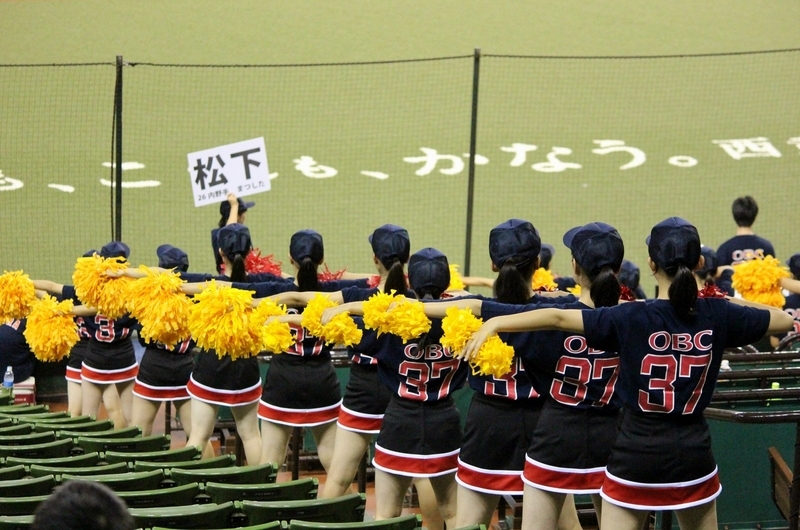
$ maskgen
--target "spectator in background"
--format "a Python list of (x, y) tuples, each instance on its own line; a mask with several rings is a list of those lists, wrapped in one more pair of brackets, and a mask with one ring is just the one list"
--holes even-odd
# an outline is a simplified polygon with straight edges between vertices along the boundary
[[(757, 258), (762, 258), (768, 255), (775, 256), (775, 251), (770, 241), (756, 235), (752, 228), (758, 213), (758, 206), (754, 198), (750, 196), (736, 198), (732, 205), (732, 214), (737, 226), (736, 235), (722, 244), (717, 251), (717, 265), (721, 267), (735, 265)], [(721, 268), (720, 276), (717, 280), (716, 285), (730, 296), (734, 295), (731, 278), (733, 273), (730, 269)]]
[(74, 480), (63, 484), (37, 508), (30, 530), (134, 530), (135, 524), (125, 504), (111, 489), (97, 482)]
[(623, 260), (620, 270), (617, 275), (620, 283), (621, 284), (629, 288), (633, 293), (636, 299), (643, 300), (647, 298), (646, 294), (640, 285), (640, 269), (636, 264), (628, 260)]
[[(542, 243), (539, 256), (540, 260), (540, 267), (546, 270), (550, 270), (550, 264), (555, 251), (554, 247), (550, 244)], [(563, 277), (553, 272), (555, 282), (559, 291), (567, 291), (568, 289), (576, 287), (577, 283), (572, 277)]]
[[(235, 223), (244, 225), (246, 212), (256, 204), (253, 202), (246, 202), (239, 198), (233, 193), (228, 193), (227, 200), (220, 203), (219, 211), (221, 216), (217, 227), (211, 231), (211, 240), (216, 266), (216, 270), (218, 274), (223, 274), (222, 270), (223, 262), (220, 253), (220, 247), (218, 237), (218, 232), (220, 228)], [(226, 274), (230, 274), (229, 270)]]
[[(800, 333), (800, 294), (788, 293), (784, 290), (785, 300), (783, 310), (793, 317), (794, 321), (794, 329), (788, 333), (771, 337), (770, 341), (773, 348), (777, 347), (782, 339), (788, 336)], [(800, 253), (796, 253), (787, 260), (787, 264), (794, 280), (800, 280)]]
[(14, 373), (14, 380), (15, 384), (23, 381), (32, 376), (34, 367), (35, 358), (28, 345), (23, 333), (26, 327), (26, 319), (19, 320), (15, 319), (0, 325), (0, 369), (5, 373), (6, 367), (11, 366)]

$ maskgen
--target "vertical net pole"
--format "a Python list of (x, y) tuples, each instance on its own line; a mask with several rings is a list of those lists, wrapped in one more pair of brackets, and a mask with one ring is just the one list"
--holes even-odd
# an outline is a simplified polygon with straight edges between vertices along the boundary
[(477, 47), (474, 52), (473, 85), (470, 139), (468, 177), (468, 190), (466, 220), (465, 243), (464, 274), (468, 276), (470, 271), (472, 232), (474, 208), (475, 161), (476, 153), (477, 129), (478, 105), (478, 96), (480, 73), (480, 66), (481, 50)]
[(115, 176), (113, 188), (115, 201), (114, 204), (114, 219), (112, 223), (113, 231), (113, 239), (117, 241), (122, 241), (122, 126), (122, 100), (123, 78), (123, 56), (116, 56), (116, 79), (114, 103), (115, 142), (114, 155), (111, 166), (115, 168)]

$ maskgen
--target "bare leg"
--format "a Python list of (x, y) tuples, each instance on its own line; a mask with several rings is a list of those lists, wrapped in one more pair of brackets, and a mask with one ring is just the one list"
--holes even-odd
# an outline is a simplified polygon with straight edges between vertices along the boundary
[(149, 436), (152, 432), (154, 420), (161, 405), (161, 401), (155, 401), (147, 400), (135, 395), (133, 397), (132, 420), (132, 424), (140, 428), (143, 436)]
[(110, 385), (98, 385), (89, 381), (83, 380), (82, 385), (82, 413), (88, 415), (95, 417), (97, 417), (104, 388)]
[(392, 474), (376, 469), (375, 474), (376, 520), (380, 520), (397, 517), (402, 513), (403, 502), (406, 493), (412, 481), (412, 477)]
[(603, 500), (599, 494), (592, 494), (591, 497), (592, 503), (596, 513), (596, 517), (599, 524), (600, 520), (601, 522)]
[(237, 435), (242, 442), (247, 462), (252, 465), (256, 465), (261, 462), (261, 436), (259, 430), (259, 422), (257, 414), (258, 402), (230, 408), (235, 421), (237, 430)]
[(429, 530), (444, 530), (445, 525), (445, 521), (441, 513), (435, 492), (432, 486), (430, 479), (419, 477), (412, 480), (416, 491), (424, 526)]
[(578, 517), (573, 495), (570, 494), (565, 497), (558, 521), (558, 530), (581, 530), (581, 526)]
[(177, 400), (173, 401), (173, 407), (177, 414), (184, 431), (186, 433), (187, 439), (191, 434), (191, 399), (184, 399), (182, 400)]
[(104, 385), (104, 388), (102, 392), (102, 401), (108, 417), (114, 422), (114, 428), (117, 429), (125, 428), (128, 424), (125, 419), (117, 386), (115, 383), (111, 385)]
[[(122, 415), (126, 426), (131, 424), (132, 416), (132, 404), (134, 380), (117, 383), (115, 384), (119, 397), (119, 401)], [(115, 426), (117, 422), (115, 418)]]
[(456, 528), (457, 494), (457, 484), (455, 481), (455, 471), (442, 476), (430, 477), (430, 483), (434, 491), (438, 505), (440, 513), (445, 522), (446, 528)]
[(523, 501), (523, 509), (522, 530), (553, 530), (560, 528), (559, 523), (559, 519), (566, 495), (543, 490), (530, 486), (526, 484), (524, 488)]
[(287, 446), (292, 431), (292, 427), (263, 420), (261, 420), (261, 463), (277, 463), (280, 468), (286, 458)]
[(489, 529), (494, 512), (497, 507), (500, 496), (476, 491), (472, 490), (461, 485), (458, 485), (457, 498), (457, 522), (456, 527), (460, 528), (476, 524), (483, 524)]
[(209, 441), (212, 436), (217, 417), (219, 406), (203, 402), (196, 399), (190, 399), (191, 413), (191, 421), (190, 434), (187, 442), (187, 446), (193, 445), (203, 451), (202, 458), (206, 459), (213, 456), (213, 451), (208, 452)]
[(698, 506), (675, 511), (681, 530), (717, 530), (717, 524), (716, 499), (709, 502)]
[(600, 524), (601, 528), (617, 530), (641, 530), (648, 515), (649, 511), (637, 510), (633, 510), (621, 507), (609, 502), (604, 499), (602, 505), (602, 516)]
[(67, 381), (68, 411), (71, 417), (81, 416), (82, 412), (82, 384), (71, 381)]
[(310, 428), (316, 444), (318, 456), (320, 461), (327, 473), (331, 466), (333, 457), (337, 430), (336, 422), (331, 422)]
[(335, 433), (335, 440), (331, 462), (324, 485), (318, 498), (332, 498), (341, 496), (347, 493), (355, 477), (360, 460), (365, 453), (372, 438), (371, 434), (356, 433), (337, 426)]

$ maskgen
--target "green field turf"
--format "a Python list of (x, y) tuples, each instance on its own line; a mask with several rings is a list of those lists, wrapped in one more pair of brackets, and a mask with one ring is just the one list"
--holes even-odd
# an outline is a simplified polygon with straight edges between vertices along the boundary
[[(794, 190), (800, 171), (800, 150), (790, 139), (800, 137), (800, 52), (728, 56), (637, 59), (522, 59), (497, 56), (638, 56), (721, 53), (800, 48), (798, 2), (632, 2), (377, 2), (77, 1), (0, 1), (0, 64), (105, 63), (97, 66), (0, 68), (0, 170), (25, 186), (0, 192), (5, 234), (1, 267), (68, 282), (76, 256), (111, 239), (109, 171), (115, 55), (134, 64), (124, 68), (123, 160), (145, 165), (124, 173), (125, 182), (158, 181), (159, 186), (124, 189), (123, 238), (132, 248), (132, 263), (154, 263), (156, 246), (167, 241), (188, 251), (193, 271), (210, 271), (213, 265), (208, 233), (218, 220), (216, 206), (194, 207), (185, 157), (190, 152), (261, 136), (265, 137), (273, 190), (250, 198), (258, 203), (247, 217), (255, 245), (286, 263), (289, 235), (300, 228), (316, 228), (326, 237), (326, 261), (332, 269), (373, 270), (366, 237), (376, 226), (390, 221), (408, 227), (414, 249), (432, 245), (446, 252), (453, 263), (464, 264), (468, 172), (442, 174), (453, 162), (442, 161), (429, 175), (417, 175), (423, 164), (403, 160), (422, 156), (425, 147), (467, 162), (475, 46), (482, 49), (477, 152), (489, 161), (477, 166), (471, 274), (491, 276), (486, 245), (490, 228), (512, 216), (531, 220), (556, 250), (554, 269), (568, 273), (570, 255), (559, 241), (570, 227), (599, 219), (617, 226), (625, 240), (627, 257), (644, 267), (646, 256), (644, 239), (653, 224), (673, 214), (695, 221), (706, 244), (715, 247), (735, 233), (729, 207), (735, 197), (751, 193), (762, 207), (755, 231), (772, 240), (781, 260), (800, 250)], [(276, 65), (455, 57), (449, 60), (383, 64), (269, 68), (170, 68), (136, 63)], [(763, 138), (782, 156), (733, 158), (714, 140)], [(617, 140), (646, 154), (645, 164), (621, 171), (632, 155), (623, 152), (595, 153), (601, 140)], [(339, 171), (334, 178), (312, 179), (297, 171), (295, 161), (304, 155)], [(743, 502), (735, 490), (720, 499), (720, 521), (744, 521)], [(536, 171), (555, 147), (572, 150), (560, 160), (581, 165), (558, 172)], [(518, 166), (513, 164), (512, 144), (537, 145)], [(667, 162), (676, 155), (696, 159), (694, 167), (678, 167)], [(775, 510), (763, 498), (757, 505), (770, 518)], [(655, 283), (643, 272), (643, 284), (650, 294)], [(364, 175), (363, 171), (386, 173), (386, 180)]]

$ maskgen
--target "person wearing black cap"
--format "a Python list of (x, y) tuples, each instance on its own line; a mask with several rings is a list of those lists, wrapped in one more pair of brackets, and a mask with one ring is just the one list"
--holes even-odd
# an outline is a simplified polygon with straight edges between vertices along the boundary
[[(140, 428), (144, 437), (151, 434), (154, 420), (162, 403), (168, 401), (173, 403), (184, 427), (188, 438), (191, 434), (191, 406), (187, 386), (194, 364), (192, 351), (196, 343), (191, 337), (174, 345), (173, 349), (168, 349), (166, 345), (154, 342), (146, 342), (140, 335), (139, 342), (145, 350), (140, 362), (139, 371), (134, 382), (133, 395), (132, 423)], [(165, 244), (157, 247), (158, 267), (183, 272), (188, 270), (188, 255), (180, 249), (171, 245)]]
[(636, 299), (643, 300), (647, 298), (646, 294), (640, 284), (640, 268), (634, 263), (628, 260), (623, 260), (621, 267), (617, 276), (620, 283), (632, 291)]
[(215, 260), (217, 273), (222, 274), (223, 261), (219, 254), (219, 250), (220, 246), (218, 236), (219, 230), (223, 227), (234, 223), (244, 225), (246, 217), (245, 215), (248, 210), (256, 205), (254, 202), (245, 202), (241, 198), (237, 198), (235, 194), (229, 193), (226, 200), (221, 202), (219, 206), (220, 218), (217, 228), (211, 230), (211, 242)]
[(769, 333), (783, 332), (792, 328), (792, 317), (777, 309), (738, 299), (699, 297), (692, 270), (703, 265), (700, 241), (696, 228), (681, 218), (671, 217), (654, 226), (648, 239), (649, 265), (658, 283), (659, 297), (654, 300), (593, 309), (541, 309), (487, 320), (464, 348), (468, 360), (478, 351), (487, 338), (497, 333), (556, 329), (585, 335), (587, 346), (596, 350), (619, 352), (619, 376), (615, 389), (624, 406), (618, 433), (607, 464), (601, 492), (603, 499), (600, 527), (616, 529), (640, 529), (651, 510), (671, 509), (676, 512), (681, 528), (717, 529), (715, 498), (721, 491), (707, 425), (702, 412), (710, 402), (724, 349), (749, 344)]

